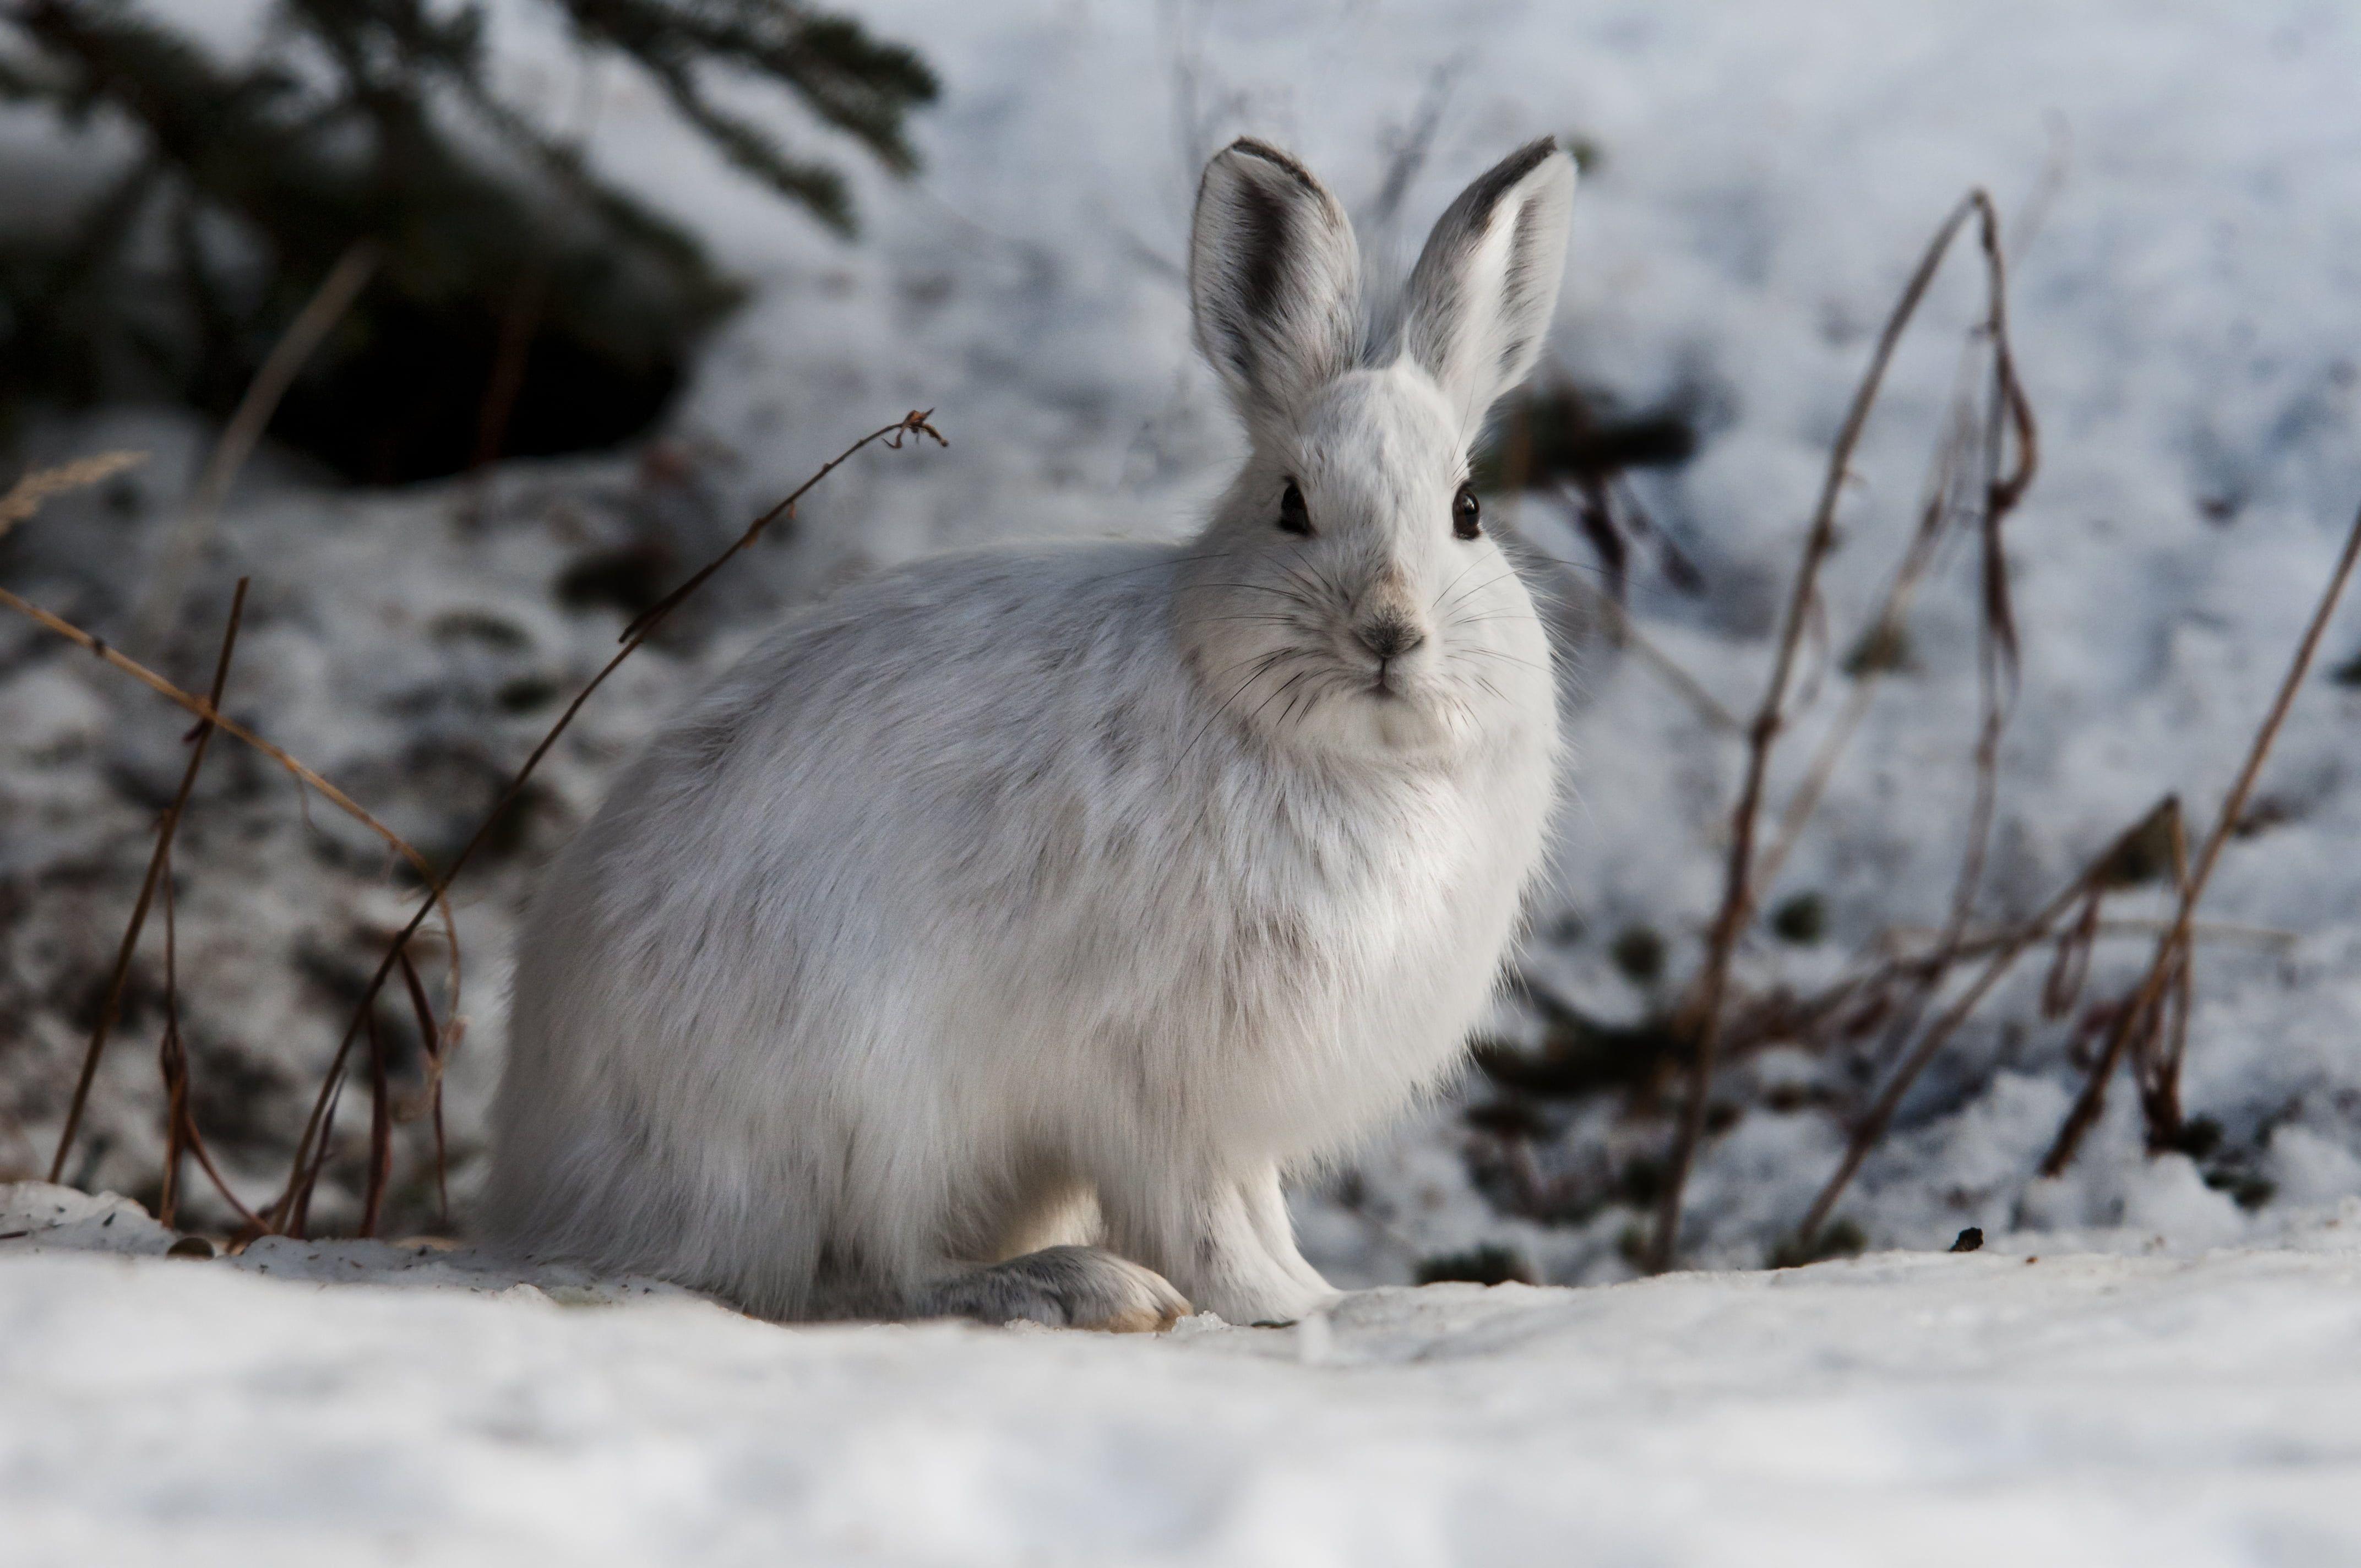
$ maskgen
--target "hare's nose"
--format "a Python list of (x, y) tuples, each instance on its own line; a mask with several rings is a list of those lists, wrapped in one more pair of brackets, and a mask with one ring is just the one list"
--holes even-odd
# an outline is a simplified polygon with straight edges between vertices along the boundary
[(1414, 650), (1425, 641), (1425, 633), (1408, 617), (1395, 613), (1374, 616), (1355, 628), (1355, 638), (1371, 653), (1381, 660), (1390, 660)]

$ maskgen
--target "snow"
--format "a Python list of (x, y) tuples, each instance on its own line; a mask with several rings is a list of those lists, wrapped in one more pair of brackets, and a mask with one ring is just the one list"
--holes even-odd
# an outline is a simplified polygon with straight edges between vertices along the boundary
[[(1646, 634), (1730, 708), (1754, 700), (1770, 654), (1767, 630), (1870, 337), (1933, 225), (1972, 181), (2008, 218), (2015, 346), (2042, 423), (2043, 469), (2010, 529), (2026, 677), (2004, 764), (1986, 916), (2041, 900), (2168, 790), (2202, 830), (2268, 703), (2361, 489), (2361, 13), (2312, 1), (1717, 5), (1708, 0), (950, 0), (860, 7), (886, 34), (917, 40), (946, 82), (916, 128), (927, 170), (911, 185), (857, 177), (863, 238), (849, 248), (751, 188), (621, 76), (589, 92), (533, 6), (500, 8), (509, 71), (556, 121), (590, 106), (595, 155), (705, 234), (755, 287), (659, 442), (388, 495), (335, 491), (267, 451), (247, 469), (194, 595), (203, 611), (163, 667), (199, 685), (241, 572), (256, 576), (229, 705), (435, 852), (447, 852), (555, 710), (612, 649), (624, 613), (553, 586), (605, 554), (653, 544), (684, 565), (864, 429), (929, 406), (949, 452), (868, 453), (717, 584), (678, 635), (645, 651), (585, 710), (514, 841), (461, 892), (468, 1025), (450, 1088), (454, 1192), (462, 1230), (501, 1046), (501, 989), (516, 901), (649, 726), (781, 608), (927, 550), (1022, 534), (1172, 536), (1223, 477), (1230, 433), (1176, 283), (1194, 168), (1245, 130), (1294, 147), (1367, 216), (1409, 125), (1441, 107), (1393, 234), (1398, 258), (1466, 179), (1543, 132), (1593, 148), (1551, 365), (1627, 408), (1689, 410), (1703, 446), (1686, 467), (1634, 476), (1657, 521), (1703, 565), (1700, 598), (1640, 570), (1631, 612)], [(170, 1259), (135, 1207), (73, 1211), (75, 1235), (0, 1240), (0, 1559), (1356, 1563), (2345, 1563), (2361, 1556), (2361, 690), (2326, 675), (2361, 652), (2361, 607), (2347, 607), (2262, 785), (2261, 828), (2233, 842), (2204, 916), (2185, 1100), (2222, 1145), (2203, 1157), (2150, 1156), (2119, 1087), (2063, 1179), (2033, 1174), (2081, 1079), (2033, 973), (2012, 983), (1948, 1049), (1837, 1212), (1881, 1251), (1850, 1263), (1623, 1283), (1666, 1120), (1645, 1095), (1543, 1107), (1531, 1154), (1584, 1201), (1554, 1214), (1520, 1212), (1481, 1182), (1477, 1080), (1294, 1194), (1306, 1250), (1341, 1284), (1394, 1287), (1479, 1242), (1579, 1289), (1450, 1286), (1356, 1295), (1325, 1323), (1269, 1332), (1194, 1321), (1154, 1343), (953, 1327), (779, 1329), (645, 1285), (512, 1268), (434, 1245), (270, 1242), (213, 1262)], [(235, 748), (217, 745), (180, 841), (182, 998), (198, 1111), (249, 1200), (270, 1191), (365, 967), (406, 904), (378, 846)], [(44, 1168), (157, 809), (170, 796), (181, 723), (149, 697), (19, 623), (0, 627), (0, 1175)], [(1568, 728), (1581, 760), (1528, 959), (1534, 976), (1609, 1023), (1646, 1016), (1693, 969), (1740, 758), (1647, 665), (1575, 621)], [(1898, 927), (1930, 927), (1944, 913), (1968, 793), (1974, 711), (1972, 560), (1939, 562), (1910, 627), (1914, 667), (1889, 682), (1773, 898), (1811, 892), (1829, 934), (1811, 948), (1757, 938), (1741, 955), (1747, 985), (1816, 984)], [(57, 504), (0, 547), (0, 577), (112, 638), (202, 456), (208, 435), (178, 416), (141, 409), (52, 422), (27, 433), (34, 461), (113, 446), (149, 450), (150, 464), (101, 493)], [(1864, 1066), (1775, 1045), (1729, 1065), (1732, 1122), (1704, 1148), (1690, 1189), (1690, 1262), (1749, 1271), (1831, 1168)], [(1841, 649), (1896, 558), (1978, 304), (1963, 251), (1897, 362), (1842, 511), (1828, 610)], [(75, 1179), (151, 1197), (159, 1155), (154, 927)], [(325, 1233), (356, 1215), (358, 1124), (348, 1109), (318, 1214)], [(421, 1124), (401, 1128), (396, 1216), (434, 1228)], [(1665, 942), (1664, 979), (1631, 980), (1613, 962), (1618, 933), (1643, 926)], [(1588, 557), (1553, 504), (1515, 509), (1538, 546), (1580, 565)], [(2146, 944), (2103, 945), (2095, 984), (2120, 986)], [(1817, 738), (1810, 721), (1773, 771), (1775, 809)], [(1939, 1255), (1961, 1228), (1992, 1238), (1973, 1255)], [(2153, 916), (2153, 888), (2118, 897), (2113, 912)]]
[(92, 1252), (89, 1228), (136, 1228), (137, 1212), (28, 1184), (0, 1198), (1, 1231), (64, 1202), (77, 1232), (0, 1243), (38, 1255), (0, 1266), (0, 1491), (10, 1562), (730, 1563), (1320, 1565), (1574, 1561), (1602, 1564), (2321, 1564), (2352, 1562), (2361, 1537), (2361, 1202), (2313, 1215), (2274, 1245), (2174, 1258), (2045, 1253), (1887, 1254), (1784, 1272), (1696, 1273), (1587, 1289), (1447, 1285), (1355, 1294), (1326, 1317), (1275, 1332), (1190, 1318), (1168, 1336), (1117, 1337), (941, 1324), (779, 1328), (677, 1293), (581, 1305), (489, 1266), (463, 1288), (451, 1264), (424, 1286), (368, 1244), (319, 1244), (307, 1266), (285, 1267), (292, 1243), (208, 1263)]

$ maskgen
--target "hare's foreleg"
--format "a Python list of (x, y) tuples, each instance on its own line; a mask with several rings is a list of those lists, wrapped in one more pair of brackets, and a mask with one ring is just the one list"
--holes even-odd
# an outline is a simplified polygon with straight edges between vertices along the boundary
[(916, 1317), (964, 1317), (994, 1323), (1026, 1320), (1055, 1326), (1117, 1332), (1152, 1332), (1167, 1328), (1190, 1310), (1190, 1303), (1161, 1276), (1100, 1248), (1061, 1245), (936, 1279), (913, 1291), (908, 1312)]
[(1211, 1311), (1234, 1323), (1292, 1321), (1339, 1295), (1299, 1253), (1276, 1167), (1263, 1166), (1241, 1176), (1235, 1170), (1207, 1174), (1177, 1189), (1156, 1190), (1145, 1181), (1101, 1187), (1107, 1245), (1154, 1267), (1181, 1290), (1200, 1311)]

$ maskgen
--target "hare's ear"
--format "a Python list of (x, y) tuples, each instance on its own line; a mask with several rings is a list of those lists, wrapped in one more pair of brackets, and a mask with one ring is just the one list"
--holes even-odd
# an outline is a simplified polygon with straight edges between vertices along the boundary
[(1440, 218), (1415, 267), (1407, 291), (1401, 347), (1474, 422), (1532, 370), (1555, 305), (1564, 263), (1576, 171), (1574, 161), (1549, 137), (1525, 146), (1476, 181)]
[(1352, 366), (1359, 349), (1358, 254), (1348, 219), (1335, 199), (1291, 156), (1257, 140), (1239, 139), (1210, 160), (1202, 181), (1191, 229), (1189, 271), (1196, 341), (1250, 423), (1294, 417), (1324, 381)]

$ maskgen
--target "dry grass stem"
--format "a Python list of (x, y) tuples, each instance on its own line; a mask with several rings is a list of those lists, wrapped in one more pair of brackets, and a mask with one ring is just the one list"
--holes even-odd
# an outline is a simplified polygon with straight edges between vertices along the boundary
[(152, 581), (133, 616), (133, 641), (145, 651), (151, 648), (170, 630), (187, 578), (210, 539), (227, 494), (298, 374), (372, 278), (379, 259), (374, 245), (363, 239), (347, 247), (271, 349), (233, 411), (180, 521), (166, 539)]
[[(1977, 518), (1982, 568), (1978, 643), (1979, 726), (1972, 758), (1973, 790), (1969, 823), (1941, 945), (1926, 968), (1918, 987), (1903, 998), (1886, 1032), (1884, 1057), (1897, 1056), (1929, 1008), (1969, 926), (1981, 888), (1997, 810), (1999, 748), (2015, 702), (2019, 651), (2002, 534), (2005, 521), (2021, 499), (2037, 466), (2037, 433), (2032, 412), (2015, 373), (2005, 310), (2005, 267), (1995, 212), (1986, 199), (1979, 202), (1980, 235), (1986, 265), (1988, 313), (1982, 330), (1993, 354), (1987, 407), (1980, 432), (1982, 459)], [(2013, 434), (2017, 456), (2015, 466), (2004, 473), (2004, 454)]]
[[(1732, 958), (1760, 892), (1755, 874), (1756, 840), (1770, 757), (1786, 718), (1789, 696), (1806, 631), (1818, 619), (1818, 575), (1836, 541), (1836, 514), (1855, 452), (1895, 350), (1959, 231), (1972, 214), (1983, 226), (1988, 269), (1997, 291), (2001, 280), (1997, 218), (1988, 196), (1979, 189), (1962, 200), (1942, 222), (1887, 319), (1836, 440), (1791, 592), (1769, 681), (1748, 733), (1748, 760), (1732, 822), (1721, 905), (1708, 931), (1705, 960), (1683, 1012), (1693, 1042), (1688, 1087), (1645, 1260), (1652, 1273), (1670, 1268), (1677, 1255), (1682, 1198), (1704, 1130)], [(2014, 628), (2007, 622), (2004, 584), (1996, 592), (1988, 579), (1986, 620), (2004, 646), (2014, 650)], [(2019, 471), (2004, 481), (1994, 466), (1988, 513), (2015, 500), (2005, 483), (2030, 478), (2030, 449), (2022, 447)], [(2021, 414), (2020, 439), (2030, 425), (2017, 393), (1996, 391), (1995, 418)], [(1995, 334), (1996, 380), (2013, 388), (2015, 376), (2001, 352), (2004, 330)], [(2005, 325), (1996, 304), (1993, 320)]]
[(1694, 676), (1644, 635), (1628, 611), (1609, 593), (1594, 586), (1570, 567), (1560, 574), (1562, 580), (1577, 589), (1590, 604), (1609, 620), (1615, 640), (1634, 652), (1712, 728), (1731, 734), (1742, 733), (1745, 726)]
[(434, 1135), (439, 1221), (447, 1227), (450, 1216), (447, 1172), (448, 1158), (443, 1101), (445, 1075), (448, 1049), (456, 1044), (456, 1034), (438, 1025), (420, 975), (406, 948), (401, 955), (401, 968), (427, 1062), (428, 1095)]
[(0, 588), (0, 605), (16, 611), (127, 674), (204, 722), (235, 738), (267, 757), (375, 834), (416, 871), (430, 891), (429, 902), (421, 908), (439, 912), (449, 940), (450, 981), (456, 989), (458, 959), (456, 922), (431, 866), (418, 850), (323, 776), (283, 750), (219, 712), (212, 704), (179, 687), (93, 635), (5, 588)]
[(2185, 1040), (2187, 969), (2193, 916), (2225, 845), (2246, 813), (2247, 801), (2361, 555), (2361, 515), (2356, 515), (2336, 565), (2235, 782), (2181, 887), (2173, 921), (2160, 938), (2149, 967), (2114, 1021), (2099, 1069), (2093, 1070), (2040, 1166), (2043, 1175), (2055, 1178), (2071, 1162), (2082, 1140), (2102, 1113), (2112, 1068), (2124, 1058), (2135, 1031), (2157, 1027), (2168, 986), (2179, 989), (2183, 998), (2172, 1031), (2175, 1043), (2167, 1047), (2148, 1101), (2153, 1113), (2178, 1100), (2179, 1053)]
[[(204, 760), (214, 723), (202, 718), (191, 734), (192, 751), (178, 788), (159, 826), (156, 841), (140, 890), (120, 941), (115, 961), (85, 1053), (49, 1172), (49, 1181), (60, 1182), (111, 1032), (117, 1021), (135, 952), (160, 880), (167, 874), (172, 841)], [(249, 583), (242, 577), (236, 587), (217, 660), (206, 707), (217, 710), (226, 680)], [(168, 1031), (177, 1036), (174, 1020), (168, 1015)], [(170, 1181), (168, 1157), (167, 1192)]]
[(1870, 628), (1856, 645), (1857, 670), (1843, 708), (1824, 737), (1782, 813), (1778, 835), (1763, 855), (1755, 874), (1758, 888), (1771, 888), (1823, 798), (1838, 767), (1883, 686), (1883, 678), (1903, 661), (1909, 609), (1960, 507), (1959, 485), (1974, 427), (1969, 374), (1976, 344), (1972, 339), (1961, 357), (1960, 380), (1928, 473), (1920, 507), (1920, 521)]
[(26, 474), (0, 499), (0, 537), (5, 537), (16, 525), (33, 517), (51, 497), (104, 481), (106, 477), (146, 462), (148, 454), (118, 449)]
[[(2283, 948), (2301, 942), (2302, 933), (2288, 928), (2224, 922), (2195, 921), (2191, 927), (2191, 941)], [(2121, 916), (2098, 918), (2092, 935), (2099, 938), (2154, 938), (2170, 927), (2170, 918)], [(1961, 938), (1960, 956), (1982, 957), (2015, 930), (2014, 926), (1972, 928)], [(1941, 933), (1929, 927), (1905, 927), (1890, 932), (1890, 939), (1919, 944), (1923, 948), (1916, 959), (1923, 962), (1940, 948)]]
[(184, 1132), (188, 1123), (188, 1072), (187, 1055), (179, 1025), (177, 981), (177, 899), (169, 848), (165, 853), (161, 882), (165, 938), (165, 1019), (159, 1047), (159, 1061), (166, 1099), (166, 1143), (156, 1219), (168, 1229), (173, 1227), (177, 1212), (179, 1183), (185, 1147)]
[(165, 1029), (159, 1041), (159, 1058), (167, 1101), (167, 1144), (158, 1221), (168, 1228), (175, 1225), (182, 1157), (192, 1156), (226, 1204), (248, 1225), (259, 1230), (259, 1223), (230, 1186), (214, 1163), (197, 1125), (190, 1098), (191, 1072), (177, 1003), (177, 950), (176, 893), (171, 864), (168, 854), (161, 884), (165, 930)]
[(364, 1237), (375, 1237), (390, 1174), (391, 1157), (389, 1077), (385, 1043), (374, 1007), (363, 1014), (370, 1072), (371, 1107), (368, 1163), (362, 1217), (358, 1234)]
[[(2063, 1011), (2079, 987), (2078, 974), (2088, 972), (2074, 941), (2078, 935), (2094, 935), (2098, 926), (2095, 911), (2109, 871), (2127, 845), (2136, 842), (2160, 817), (2179, 817), (2178, 799), (2169, 797), (2092, 861), (2042, 909), (1997, 939), (1983, 970), (1926, 1031), (1891, 1075), (1883, 1091), (1855, 1125), (1845, 1154), (1815, 1199), (1797, 1232), (1796, 1250), (1807, 1256), (1839, 1198), (1865, 1159), (1883, 1138), (1909, 1088), (1991, 992), (2028, 949), (2052, 938), (2057, 923), (2080, 904), (2086, 914), (2062, 942), (2045, 987), (2045, 1010)], [(1943, 966), (1930, 984), (1964, 956), (1958, 943), (1949, 943), (1938, 953)]]
[[(439, 912), (446, 938), (449, 987), (456, 1011), (461, 979), (456, 919), (433, 870), (418, 851), (314, 771), (219, 712), (219, 696), (248, 584), (241, 579), (217, 669), (212, 699), (196, 698), (93, 635), (2, 587), (0, 603), (86, 650), (192, 713), (200, 722), (190, 737), (197, 748), (161, 830), (83, 1063), (52, 1163), (49, 1179), (58, 1180), (79, 1125), (106, 1040), (119, 1011), (130, 958), (170, 855), (170, 839), (213, 730), (222, 729), (265, 755), (372, 830), (417, 871), (429, 890), (409, 928), (412, 933), (431, 911)], [(115, 453), (27, 475), (6, 496), (8, 527), (37, 511), (49, 497), (95, 482), (140, 460), (143, 455)], [(185, 1054), (174, 1025), (162, 1050), (168, 1102), (173, 1098), (175, 1080), (181, 1081), (182, 1115), (168, 1134), (168, 1157), (184, 1146), (196, 1156), (225, 1199), (258, 1229), (267, 1228), (228, 1190), (185, 1112)]]

